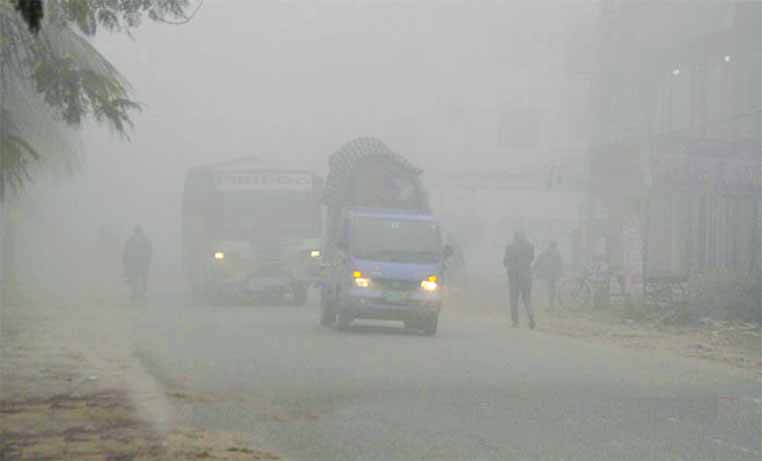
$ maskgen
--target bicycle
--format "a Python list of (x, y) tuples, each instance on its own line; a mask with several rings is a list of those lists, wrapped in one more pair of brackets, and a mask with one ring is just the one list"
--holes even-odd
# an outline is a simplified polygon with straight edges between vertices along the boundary
[(564, 278), (561, 282), (558, 289), (558, 295), (559, 303), (561, 307), (570, 311), (576, 312), (587, 309), (591, 309), (596, 303), (596, 295), (600, 293), (600, 287), (608, 287), (608, 276), (606, 271), (589, 265), (582, 273), (569, 277)]
[(675, 322), (686, 315), (688, 297), (687, 286), (688, 279), (686, 276), (670, 275), (665, 276), (650, 277), (646, 280), (645, 293), (645, 304), (654, 311), (650, 319), (660, 323), (664, 323)]

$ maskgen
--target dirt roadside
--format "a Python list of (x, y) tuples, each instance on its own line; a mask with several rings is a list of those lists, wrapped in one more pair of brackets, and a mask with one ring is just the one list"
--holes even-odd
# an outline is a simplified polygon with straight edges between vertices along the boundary
[(33, 305), (5, 307), (1, 312), (0, 337), (0, 460), (195, 460), (199, 459), (242, 460), (264, 460), (281, 459), (277, 454), (249, 447), (250, 435), (204, 431), (198, 428), (176, 427), (171, 404), (164, 390), (143, 368), (135, 357), (131, 333), (134, 311), (127, 306), (106, 306), (93, 304), (37, 303)]
[(547, 333), (570, 336), (587, 340), (608, 343), (618, 347), (651, 352), (667, 352), (687, 357), (715, 362), (762, 380), (762, 339), (758, 325), (727, 322), (710, 322), (694, 325), (665, 325), (653, 323), (642, 323), (623, 319), (615, 312), (601, 312), (571, 313), (557, 312), (547, 313), (542, 311), (538, 315), (538, 330)]
[[(757, 324), (712, 321), (708, 320), (692, 325), (668, 325), (651, 322), (638, 322), (624, 319), (623, 306), (614, 306), (602, 311), (568, 312), (558, 309), (553, 312), (546, 312), (546, 296), (542, 286), (537, 286), (533, 293), (537, 323), (537, 330), (544, 333), (574, 337), (587, 341), (602, 342), (618, 347), (649, 352), (664, 352), (721, 364), (735, 371), (762, 380), (762, 331)], [(500, 318), (507, 323), (509, 316), (507, 281), (499, 280), (470, 281), (469, 289), (458, 292), (446, 306), (456, 315), (476, 315)], [(520, 313), (523, 319), (523, 307)]]

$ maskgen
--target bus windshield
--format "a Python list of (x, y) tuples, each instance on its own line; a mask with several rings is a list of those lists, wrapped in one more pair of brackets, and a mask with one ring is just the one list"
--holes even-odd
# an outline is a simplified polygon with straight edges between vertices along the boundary
[(312, 193), (301, 191), (226, 191), (223, 196), (223, 222), (220, 230), (224, 239), (229, 240), (253, 240), (290, 237), (311, 237), (318, 236), (320, 232), (320, 206)]

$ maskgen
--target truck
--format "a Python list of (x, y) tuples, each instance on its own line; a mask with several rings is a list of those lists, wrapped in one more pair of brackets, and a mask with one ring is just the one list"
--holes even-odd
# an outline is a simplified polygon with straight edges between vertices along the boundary
[(321, 196), (322, 180), (311, 170), (296, 168), (287, 168), (251, 157), (231, 161), (195, 167), (187, 171), (182, 200), (182, 265), (194, 296), (207, 299), (265, 300), (269, 302), (302, 305), (306, 302), (309, 286), (318, 284), (320, 269)]
[(444, 244), (439, 224), (431, 213), (428, 197), (420, 179), (421, 170), (374, 138), (358, 138), (346, 144), (331, 156), (323, 196), (325, 220), (323, 239), (323, 274), (320, 321), (321, 325), (347, 329), (355, 319), (395, 320), (404, 322), (406, 328), (418, 330), (429, 336), (436, 333), (443, 296), (445, 260), (449, 255), (449, 247)]

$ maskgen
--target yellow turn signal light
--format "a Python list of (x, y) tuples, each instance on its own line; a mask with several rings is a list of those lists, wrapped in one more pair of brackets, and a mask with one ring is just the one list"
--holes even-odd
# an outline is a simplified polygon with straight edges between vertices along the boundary
[(224, 260), (225, 256), (224, 252), (220, 251), (216, 251), (213, 256), (215, 260), (221, 261), (219, 260)]

